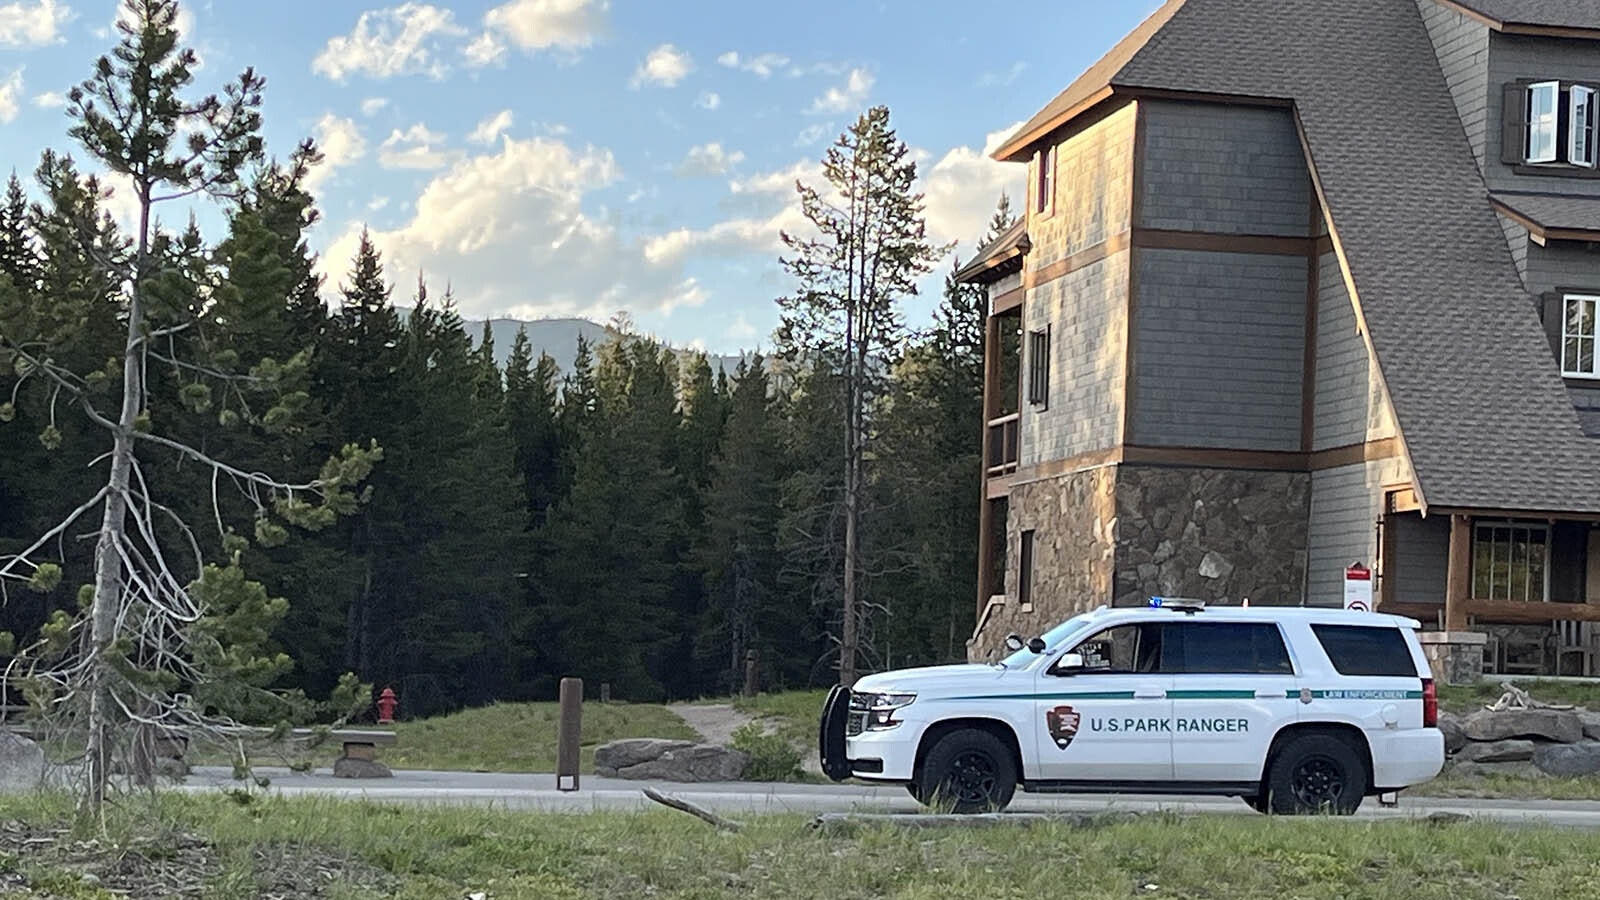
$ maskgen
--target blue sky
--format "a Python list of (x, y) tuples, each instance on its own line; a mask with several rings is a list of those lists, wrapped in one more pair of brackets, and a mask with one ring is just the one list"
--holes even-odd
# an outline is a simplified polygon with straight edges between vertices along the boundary
[[(779, 228), (798, 229), (794, 178), (820, 183), (816, 162), (829, 142), (869, 105), (887, 104), (900, 135), (919, 156), (931, 233), (969, 256), (1001, 190), (1020, 191), (1023, 166), (989, 162), (984, 149), (1034, 113), (1155, 7), (1158, 0), (1023, 0), (997, 7), (940, 0), (785, 3), (714, 0), (442, 0), (385, 5), (349, 0), (185, 3), (182, 27), (203, 61), (196, 86), (209, 92), (247, 65), (267, 76), (265, 119), (269, 151), (285, 154), (303, 135), (317, 138), (329, 157), (315, 178), (323, 219), (314, 236), (333, 297), (362, 226), (372, 229), (402, 303), (422, 270), (435, 296), (449, 283), (465, 316), (630, 316), (637, 326), (675, 343), (724, 352), (764, 344), (778, 318), (773, 299), (792, 288), (777, 263)], [(44, 147), (72, 150), (59, 99), (112, 44), (113, 0), (0, 0), (0, 166), (28, 175)], [(911, 324), (925, 324), (934, 296), (907, 304)]]

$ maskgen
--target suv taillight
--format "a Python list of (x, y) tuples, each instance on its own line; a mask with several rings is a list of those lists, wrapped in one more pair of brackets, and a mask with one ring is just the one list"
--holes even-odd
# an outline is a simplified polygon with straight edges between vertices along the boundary
[(1422, 679), (1423, 721), (1423, 727), (1436, 728), (1438, 724), (1438, 700), (1436, 687), (1433, 679)]

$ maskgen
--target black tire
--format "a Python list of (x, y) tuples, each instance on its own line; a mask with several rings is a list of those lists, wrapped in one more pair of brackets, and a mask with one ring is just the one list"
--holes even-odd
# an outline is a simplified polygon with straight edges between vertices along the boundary
[(910, 795), (920, 804), (926, 804), (927, 802), (923, 793), (920, 783), (916, 782), (909, 782), (904, 785)]
[(1015, 760), (1009, 748), (1002, 740), (984, 730), (968, 728), (946, 734), (930, 749), (924, 761), (921, 791), (913, 790), (913, 795), (924, 805), (964, 814), (1003, 810), (1010, 802), (1017, 786), (1017, 772)]
[(1269, 812), (1265, 794), (1257, 794), (1259, 795), (1245, 796), (1241, 798), (1250, 808), (1259, 813), (1266, 814)]
[(1354, 813), (1362, 802), (1369, 776), (1362, 755), (1347, 742), (1331, 734), (1308, 733), (1290, 739), (1275, 756), (1264, 783), (1270, 814), (1286, 815), (1327, 814), (1348, 815)]

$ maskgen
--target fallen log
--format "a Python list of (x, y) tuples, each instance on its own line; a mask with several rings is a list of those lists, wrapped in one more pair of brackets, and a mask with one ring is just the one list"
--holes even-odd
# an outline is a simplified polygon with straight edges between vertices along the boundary
[(723, 818), (708, 810), (677, 797), (659, 792), (653, 788), (643, 788), (644, 795), (655, 802), (692, 815), (722, 830), (729, 831), (738, 831), (743, 827), (740, 823)]

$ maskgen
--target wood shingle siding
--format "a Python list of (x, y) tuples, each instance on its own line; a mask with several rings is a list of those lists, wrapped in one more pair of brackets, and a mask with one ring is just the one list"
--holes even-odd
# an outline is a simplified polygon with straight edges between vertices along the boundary
[(1142, 167), (1141, 227), (1228, 234), (1307, 236), (1311, 196), (1305, 161), (1290, 112), (1286, 109), (1189, 104), (1159, 101), (1141, 101), (1146, 128)]

